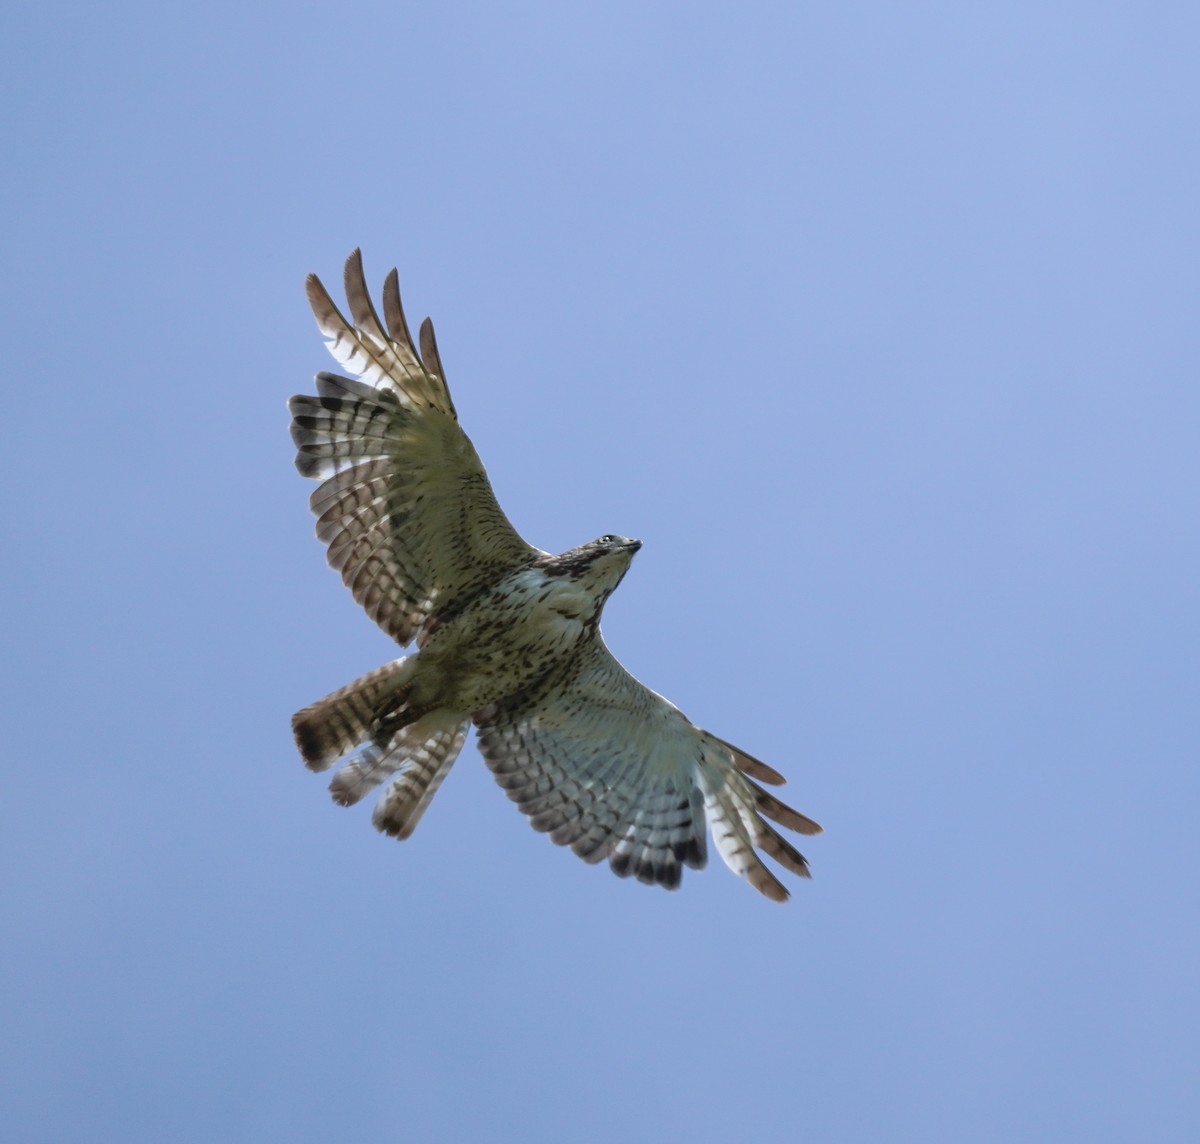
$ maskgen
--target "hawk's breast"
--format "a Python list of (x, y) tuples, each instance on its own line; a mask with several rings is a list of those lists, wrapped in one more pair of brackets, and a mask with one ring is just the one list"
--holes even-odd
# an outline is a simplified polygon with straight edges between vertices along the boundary
[(474, 598), (462, 610), (434, 629), (420, 652), (421, 700), (471, 713), (515, 694), (566, 666), (575, 656), (580, 643), (589, 633), (599, 605), (587, 588), (576, 580), (535, 567), (516, 572)]

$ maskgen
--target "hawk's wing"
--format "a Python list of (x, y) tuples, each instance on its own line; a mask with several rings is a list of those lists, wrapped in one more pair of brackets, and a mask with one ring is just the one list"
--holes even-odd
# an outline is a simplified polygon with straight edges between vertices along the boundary
[(324, 372), (316, 377), (318, 395), (291, 398), (298, 470), (305, 476), (326, 478), (310, 499), (319, 538), (328, 545), (328, 560), (372, 618), (402, 645), (411, 642), (429, 616), (543, 554), (520, 537), (497, 503), (481, 461), (456, 419), (429, 318), (421, 325), (419, 356), (402, 311), (395, 269), (387, 276), (382, 297), (386, 332), (369, 300), (359, 250), (353, 251), (345, 266), (345, 286), (353, 326), (342, 316), (315, 274), (307, 279), (308, 296), (321, 331), (329, 337), (328, 349), (359, 381)]
[(706, 863), (706, 827), (710, 825), (717, 850), (728, 866), (768, 897), (783, 901), (789, 893), (754, 851), (760, 850), (797, 874), (808, 876), (806, 860), (764, 820), (764, 816), (800, 833), (818, 833), (819, 825), (775, 799), (747, 776), (775, 784), (784, 782), (776, 772), (692, 724), (677, 708), (632, 677), (610, 653), (597, 632), (566, 673), (558, 673), (528, 693), (475, 713), (479, 748), (498, 781), (531, 821), (531, 825), (592, 863), (607, 858), (615, 873), (674, 889), (681, 882), (681, 863), (698, 869)]

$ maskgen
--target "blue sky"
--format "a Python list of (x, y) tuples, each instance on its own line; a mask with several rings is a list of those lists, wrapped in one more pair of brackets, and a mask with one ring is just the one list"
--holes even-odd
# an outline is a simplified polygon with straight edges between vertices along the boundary
[[(1200, 15), (1185, 4), (315, 5), (39, 4), (3, 17), (10, 530), (4, 572), (6, 797), (0, 803), (0, 1121), (22, 1142), (429, 1140), (551, 1142), (770, 1139), (832, 1141), (1190, 1140), (1200, 1130), (1197, 882), (1200, 436)], [(324, 564), (287, 434), (286, 398), (331, 365), (302, 296), (307, 271), (331, 281), (358, 244), (374, 287), (397, 264), (411, 318), (432, 313), (457, 406), (513, 522), (531, 542), (556, 551), (611, 530), (646, 544), (606, 612), (605, 636), (625, 665), (699, 721), (786, 773), (786, 799), (827, 827), (804, 846), (815, 875), (781, 908), (714, 866), (667, 895), (589, 868), (529, 829), (469, 745), (411, 841), (377, 837), (365, 808), (337, 809), (295, 755), (291, 711), (396, 654)]]

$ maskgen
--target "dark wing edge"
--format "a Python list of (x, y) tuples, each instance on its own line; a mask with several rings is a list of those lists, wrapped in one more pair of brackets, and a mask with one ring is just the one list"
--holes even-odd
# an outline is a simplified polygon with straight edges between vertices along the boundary
[(683, 865), (701, 869), (706, 864), (708, 831), (725, 864), (770, 899), (784, 902), (789, 892), (760, 859), (758, 850), (799, 876), (809, 877), (807, 860), (764, 819), (801, 833), (819, 833), (817, 824), (774, 798), (741, 771), (780, 777), (774, 771), (690, 723), (674, 706), (638, 681), (614, 658), (598, 636), (584, 649), (573, 671), (548, 680), (528, 694), (475, 713), (479, 749), (496, 779), (534, 827), (592, 864), (607, 858), (614, 873), (674, 890), (680, 884)]

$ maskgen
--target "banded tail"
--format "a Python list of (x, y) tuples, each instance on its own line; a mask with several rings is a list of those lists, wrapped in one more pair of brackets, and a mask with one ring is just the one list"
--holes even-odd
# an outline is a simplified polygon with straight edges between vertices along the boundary
[(353, 805), (385, 781), (390, 779), (374, 810), (373, 822), (378, 830), (403, 840), (411, 834), (461, 750), (470, 720), (445, 709), (421, 712), (407, 708), (407, 691), (416, 660), (410, 655), (376, 669), (298, 712), (291, 720), (296, 743), (310, 770), (320, 771), (343, 759), (328, 788), (335, 802), (345, 806)]

